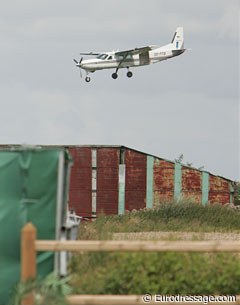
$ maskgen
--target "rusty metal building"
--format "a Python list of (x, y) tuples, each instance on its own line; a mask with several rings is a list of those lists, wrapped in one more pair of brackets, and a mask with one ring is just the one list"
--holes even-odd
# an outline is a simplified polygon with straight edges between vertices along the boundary
[[(69, 207), (74, 210), (79, 216), (88, 217), (93, 217), (100, 213), (108, 215), (113, 214), (124, 214), (126, 210), (140, 209), (145, 207), (150, 208), (156, 204), (163, 201), (177, 200), (183, 198), (192, 198), (196, 201), (204, 205), (214, 203), (224, 204), (233, 202), (233, 181), (216, 175), (175, 162), (171, 161), (123, 146), (82, 145), (78, 146), (74, 145), (62, 145), (61, 147), (69, 150), (73, 160), (73, 164), (71, 170), (69, 192)], [(0, 145), (0, 148), (6, 148), (17, 147), (20, 145)], [(55, 146), (39, 146), (42, 147), (57, 147)]]
[(164, 159), (123, 146), (66, 146), (69, 150), (73, 159), (73, 165), (71, 173), (70, 182), (69, 202), (70, 208), (74, 209), (78, 215), (86, 217), (92, 217), (99, 213), (110, 214), (124, 214), (126, 210), (149, 208), (162, 201), (168, 201), (173, 199), (188, 198), (194, 198), (194, 200), (204, 205), (214, 203), (226, 204), (233, 202), (233, 182), (228, 179), (214, 175), (206, 171), (199, 170), (182, 164)]

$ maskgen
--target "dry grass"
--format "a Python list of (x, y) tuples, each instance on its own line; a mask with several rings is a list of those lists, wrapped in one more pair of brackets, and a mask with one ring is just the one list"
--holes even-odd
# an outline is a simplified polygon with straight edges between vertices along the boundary
[(201, 233), (195, 232), (130, 232), (128, 233), (114, 233), (113, 235), (113, 239), (116, 240), (240, 240), (240, 234), (238, 233), (227, 233), (205, 232), (199, 232)]

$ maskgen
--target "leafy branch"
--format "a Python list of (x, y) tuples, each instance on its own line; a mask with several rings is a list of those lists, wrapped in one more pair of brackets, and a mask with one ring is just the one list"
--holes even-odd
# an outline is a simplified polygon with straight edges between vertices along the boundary
[[(174, 162), (182, 164), (183, 163), (184, 155), (182, 154), (181, 153), (179, 157), (174, 159)], [(189, 162), (188, 162), (185, 164), (189, 167), (193, 167), (193, 163)], [(197, 169), (200, 170), (202, 171), (204, 168), (204, 166), (201, 166)]]
[(39, 279), (29, 280), (24, 283), (20, 282), (16, 287), (11, 301), (9, 305), (20, 305), (23, 298), (30, 293), (32, 293), (34, 298), (34, 305), (66, 305), (68, 304), (66, 300), (66, 295), (70, 294), (72, 290), (68, 283), (70, 278), (68, 277), (64, 278), (60, 278), (54, 273), (50, 273), (47, 277), (43, 279)]

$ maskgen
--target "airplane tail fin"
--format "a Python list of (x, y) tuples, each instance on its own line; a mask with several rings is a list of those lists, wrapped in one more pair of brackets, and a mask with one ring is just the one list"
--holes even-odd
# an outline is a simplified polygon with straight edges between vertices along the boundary
[(178, 27), (176, 30), (176, 31), (171, 42), (172, 46), (173, 44), (174, 49), (184, 49), (184, 40), (183, 27)]

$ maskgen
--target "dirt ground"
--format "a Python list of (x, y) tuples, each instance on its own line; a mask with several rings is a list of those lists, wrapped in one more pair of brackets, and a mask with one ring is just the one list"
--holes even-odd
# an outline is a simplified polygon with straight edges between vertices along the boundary
[(240, 233), (218, 233), (214, 232), (210, 233), (210, 232), (206, 233), (190, 232), (135, 232), (131, 233), (114, 233), (113, 235), (113, 239), (116, 240), (171, 240), (240, 240)]

